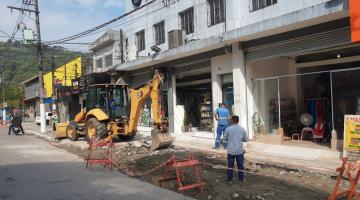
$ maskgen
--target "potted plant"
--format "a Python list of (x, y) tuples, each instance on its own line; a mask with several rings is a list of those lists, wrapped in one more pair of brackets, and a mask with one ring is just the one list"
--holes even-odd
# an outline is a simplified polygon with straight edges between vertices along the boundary
[(189, 122), (188, 115), (185, 111), (184, 117), (182, 131), (185, 132), (189, 132)]

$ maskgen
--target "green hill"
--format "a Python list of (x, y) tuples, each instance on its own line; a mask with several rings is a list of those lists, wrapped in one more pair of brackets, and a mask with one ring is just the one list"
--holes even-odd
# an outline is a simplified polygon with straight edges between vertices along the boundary
[[(29, 46), (22, 45), (19, 43), (12, 43), (0, 42), (0, 65), (5, 65), (5, 88), (7, 102), (10, 107), (21, 107), (23, 96), (21, 82), (34, 76), (38, 74), (37, 50), (36, 46), (31, 45)], [(44, 71), (46, 72), (51, 70), (52, 54), (55, 55), (55, 67), (60, 66), (65, 63), (79, 56), (84, 56), (84, 53), (71, 51), (61, 47), (44, 47)], [(2, 93), (0, 93), (0, 102), (2, 102)], [(2, 75), (2, 68), (0, 72)]]

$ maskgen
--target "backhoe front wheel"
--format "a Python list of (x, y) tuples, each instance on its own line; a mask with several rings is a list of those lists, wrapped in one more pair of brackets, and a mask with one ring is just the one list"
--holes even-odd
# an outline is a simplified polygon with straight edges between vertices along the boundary
[(66, 136), (69, 140), (74, 141), (76, 141), (77, 140), (79, 136), (75, 127), (73, 124), (69, 124), (66, 129)]
[(91, 139), (98, 138), (103, 139), (107, 137), (108, 135), (107, 129), (106, 128), (106, 124), (101, 122), (95, 118), (91, 118), (86, 122), (86, 126), (85, 135), (87, 140), (90, 141)]

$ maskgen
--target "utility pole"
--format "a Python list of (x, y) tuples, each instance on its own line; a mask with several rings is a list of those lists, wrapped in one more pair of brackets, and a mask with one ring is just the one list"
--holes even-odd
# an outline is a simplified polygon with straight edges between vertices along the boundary
[(39, 71), (39, 75), (38, 73), (39, 78), (40, 96), (40, 109), (41, 133), (46, 133), (46, 125), (45, 112), (44, 95), (45, 95), (43, 79), (43, 57), (41, 40), (40, 23), (39, 15), (39, 11), (38, 0), (35, 0), (35, 5), (34, 3), (35, 11), (35, 19), (36, 23), (37, 41), (38, 57)]
[(25, 13), (23, 12), (35, 13), (36, 32), (37, 40), (37, 53), (39, 69), (38, 78), (39, 76), (39, 81), (40, 101), (40, 118), (41, 124), (40, 129), (41, 133), (46, 133), (45, 109), (45, 107), (44, 101), (45, 95), (43, 77), (43, 56), (41, 39), (40, 24), (39, 13), (39, 9), (38, 0), (34, 0), (34, 4), (33, 5), (33, 0), (23, 0), (23, 4), (31, 6), (34, 6), (34, 10), (30, 9), (20, 8), (12, 6), (7, 6), (12, 10), (18, 10), (23, 14)]
[(5, 65), (3, 65), (2, 68), (3, 68), (2, 77), (2, 89), (3, 105), (3, 114), (2, 112), (3, 117), (1, 118), (3, 118), (3, 122), (7, 121), (6, 120), (6, 107), (5, 103), (6, 105), (5, 100)]
[(53, 102), (52, 107), (53, 119), (55, 120), (52, 120), (53, 130), (54, 131), (56, 130), (55, 123), (58, 123), (58, 117), (59, 115), (57, 107), (57, 93), (55, 87), (55, 64), (54, 53), (52, 49), (52, 98)]

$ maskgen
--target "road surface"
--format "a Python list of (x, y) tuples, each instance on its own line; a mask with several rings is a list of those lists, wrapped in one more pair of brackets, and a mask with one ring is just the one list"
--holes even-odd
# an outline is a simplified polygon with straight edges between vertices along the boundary
[(131, 178), (116, 171), (111, 172), (99, 167), (94, 167), (93, 170), (89, 170), (84, 167), (84, 162), (81, 158), (66, 151), (58, 148), (42, 140), (30, 135), (21, 136), (9, 135), (8, 137), (6, 128), (0, 128), (0, 200), (95, 200), (110, 200), (114, 199), (119, 200), (171, 200), (182, 199), (186, 200), (190, 198), (181, 195), (155, 186), (137, 179)]

